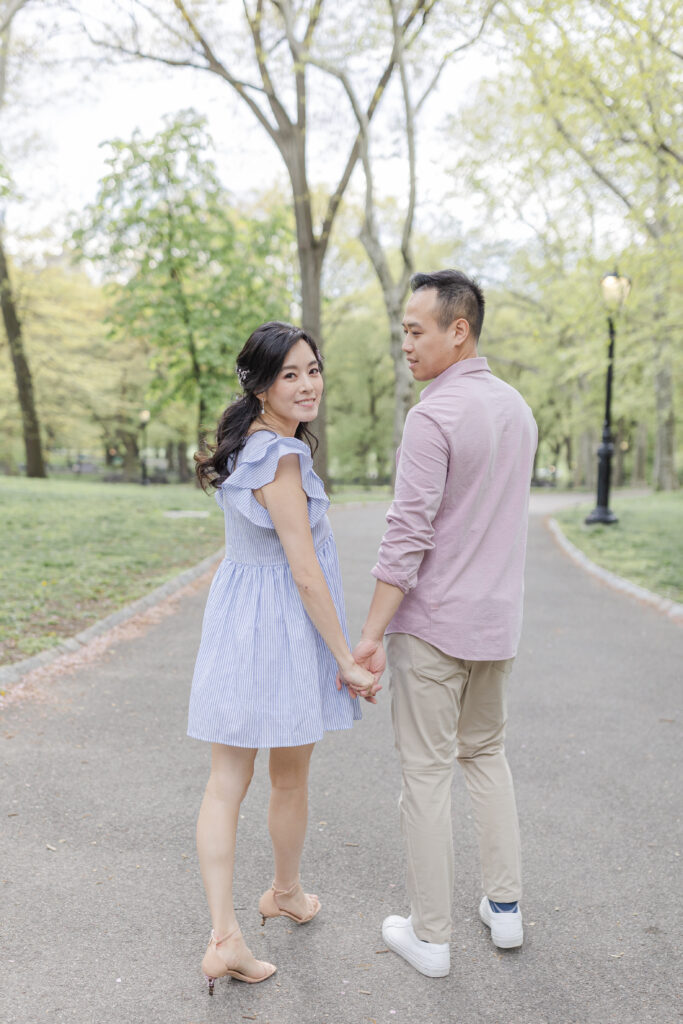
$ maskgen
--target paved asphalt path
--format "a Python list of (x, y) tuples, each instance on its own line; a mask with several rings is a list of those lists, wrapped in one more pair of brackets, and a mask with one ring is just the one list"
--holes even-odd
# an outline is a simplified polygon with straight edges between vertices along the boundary
[[(352, 733), (328, 734), (313, 757), (310, 827), (303, 867), (306, 887), (321, 894), (323, 912), (301, 929), (277, 919), (261, 929), (255, 903), (272, 878), (266, 821), (267, 773), (263, 754), (239, 824), (236, 891), (243, 932), (257, 954), (279, 965), (276, 976), (261, 986), (221, 980), (211, 1001), (198, 969), (210, 930), (194, 852), (194, 821), (207, 774), (208, 746), (184, 737), (189, 681), (199, 636), (205, 589), (183, 599), (177, 610), (136, 638), (111, 647), (99, 660), (53, 682), (45, 698), (9, 707), (0, 715), (1, 810), (0, 863), (0, 1018), (4, 1023), (221, 1024), (495, 1024), (671, 1024), (678, 1019), (680, 964), (680, 777), (677, 772), (683, 630), (656, 612), (604, 587), (565, 559), (536, 514), (531, 525), (524, 637), (510, 687), (508, 749), (517, 787), (525, 854), (525, 943), (522, 951), (497, 952), (476, 913), (480, 891), (475, 840), (463, 779), (457, 778), (453, 796), (457, 846), (451, 974), (447, 979), (425, 979), (383, 947), (379, 926), (385, 914), (406, 911), (397, 809), (398, 779), (386, 688)], [(333, 508), (332, 518), (342, 557), (351, 630), (357, 634), (372, 587), (369, 573), (383, 525), (383, 507)]]

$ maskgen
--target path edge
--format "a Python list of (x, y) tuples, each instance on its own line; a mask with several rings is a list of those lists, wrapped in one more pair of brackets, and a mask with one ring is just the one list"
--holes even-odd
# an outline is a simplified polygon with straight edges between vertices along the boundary
[(596, 564), (567, 538), (556, 519), (549, 517), (544, 522), (558, 544), (571, 559), (576, 564), (608, 586), (636, 600), (649, 605), (679, 624), (683, 626), (683, 604), (664, 597), (613, 573)]
[(127, 605), (56, 645), (31, 657), (0, 668), (0, 690), (17, 683), (22, 677), (35, 669), (49, 664), (66, 653), (77, 651), (97, 637), (156, 605), (194, 581), (208, 571), (223, 555), (224, 549), (220, 548), (206, 558)]

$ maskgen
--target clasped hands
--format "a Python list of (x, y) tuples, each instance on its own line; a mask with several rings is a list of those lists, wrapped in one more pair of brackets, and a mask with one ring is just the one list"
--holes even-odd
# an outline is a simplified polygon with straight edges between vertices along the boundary
[(353, 699), (361, 696), (370, 703), (376, 704), (375, 694), (382, 688), (379, 680), (386, 666), (386, 658), (383, 645), (381, 640), (361, 639), (352, 652), (354, 663), (343, 670), (339, 670), (336, 681), (338, 690), (341, 690), (342, 685), (346, 685)]

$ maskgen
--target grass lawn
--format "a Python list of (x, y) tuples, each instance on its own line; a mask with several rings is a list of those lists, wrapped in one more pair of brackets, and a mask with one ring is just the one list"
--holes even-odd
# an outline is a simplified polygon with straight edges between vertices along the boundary
[(388, 485), (365, 487), (358, 485), (347, 485), (341, 484), (335, 486), (330, 496), (333, 504), (376, 502), (384, 502), (387, 506), (391, 503), (393, 496), (393, 488)]
[(595, 563), (658, 594), (683, 603), (683, 491), (660, 493), (644, 497), (621, 498), (616, 490), (611, 496), (610, 507), (619, 519), (619, 523), (608, 526), (598, 525), (586, 526), (583, 521), (594, 506), (594, 502), (561, 511), (555, 516), (567, 537)]
[[(217, 550), (223, 544), (223, 516), (214, 499), (192, 485), (143, 486), (54, 479), (38, 480), (0, 476), (0, 664), (8, 664), (44, 650), (125, 605)], [(162, 513), (172, 510), (194, 510), (208, 512), (208, 518), (167, 518)]]

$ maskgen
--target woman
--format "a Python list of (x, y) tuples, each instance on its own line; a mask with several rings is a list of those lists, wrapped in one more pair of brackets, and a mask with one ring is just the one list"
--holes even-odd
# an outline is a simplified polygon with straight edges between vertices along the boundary
[[(257, 749), (270, 748), (271, 795), (268, 821), (275, 861), (274, 882), (258, 903), (263, 919), (283, 915), (303, 925), (321, 909), (317, 896), (303, 892), (298, 875), (307, 822), (308, 770), (313, 747), (325, 730), (349, 728), (360, 715), (356, 693), (374, 702), (375, 677), (354, 662), (346, 634), (339, 564), (326, 512), (330, 503), (312, 466), (307, 425), (316, 417), (323, 390), (321, 357), (311, 337), (289, 324), (271, 321), (253, 332), (237, 359), (237, 373), (245, 394), (226, 409), (218, 425), (217, 443), (210, 454), (195, 455), (200, 483), (218, 488), (216, 496), (226, 515), (226, 555), (214, 578), (208, 599), (190, 699), (188, 735), (212, 743), (211, 771), (197, 822), (197, 847), (212, 923), (211, 939), (202, 964), (212, 995), (215, 979), (227, 975), (252, 984), (267, 979), (277, 968), (254, 957), (242, 937), (233, 907), (232, 882), (238, 811), (251, 781)], [(353, 689), (335, 687), (336, 675)]]

